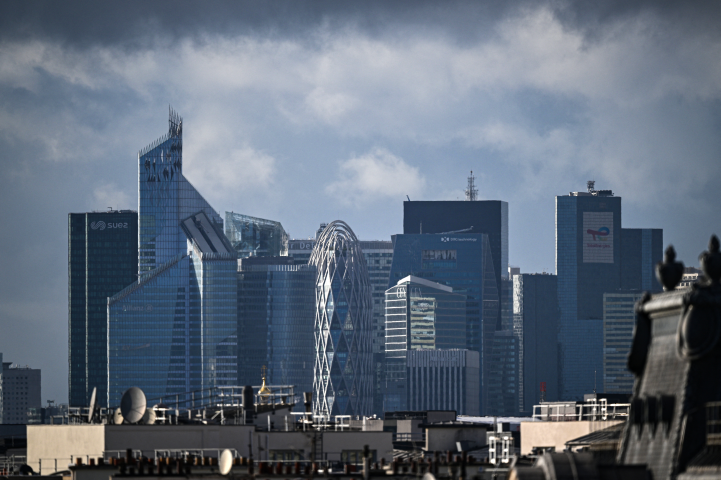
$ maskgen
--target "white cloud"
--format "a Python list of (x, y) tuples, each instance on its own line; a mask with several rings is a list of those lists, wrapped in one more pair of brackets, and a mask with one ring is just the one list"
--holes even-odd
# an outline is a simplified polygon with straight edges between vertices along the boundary
[(137, 200), (131, 197), (129, 193), (120, 189), (115, 183), (107, 183), (95, 187), (92, 194), (93, 200), (93, 204), (92, 208), (96, 210), (103, 211), (108, 208), (117, 209), (136, 209)]
[(338, 179), (326, 187), (326, 193), (344, 204), (358, 206), (387, 198), (395, 198), (401, 201), (407, 195), (415, 197), (422, 191), (426, 184), (425, 178), (419, 173), (419, 169), (410, 165), (400, 158), (382, 148), (375, 148), (366, 154), (348, 159), (340, 163)]
[(185, 175), (201, 192), (206, 192), (207, 197), (222, 196), (232, 197), (240, 191), (261, 191), (268, 188), (273, 181), (276, 168), (274, 158), (264, 152), (258, 151), (246, 145), (227, 151), (219, 151), (215, 149), (217, 153), (213, 154), (203, 151), (202, 147), (198, 149), (203, 153), (186, 164)]

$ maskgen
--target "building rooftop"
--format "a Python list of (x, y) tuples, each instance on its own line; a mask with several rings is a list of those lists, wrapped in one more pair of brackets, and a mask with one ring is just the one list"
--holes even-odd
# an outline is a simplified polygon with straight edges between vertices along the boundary
[(410, 283), (415, 283), (427, 286), (448, 292), (453, 292), (453, 289), (451, 287), (435, 282), (411, 275), (403, 278), (398, 281), (396, 285), (400, 285)]

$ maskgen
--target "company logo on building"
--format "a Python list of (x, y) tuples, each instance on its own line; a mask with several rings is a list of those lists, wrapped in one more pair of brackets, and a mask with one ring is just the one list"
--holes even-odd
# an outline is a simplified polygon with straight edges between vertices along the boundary
[(114, 229), (128, 229), (128, 222), (107, 223), (101, 220), (102, 221), (92, 222), (90, 226), (92, 230), (97, 230)]
[(441, 241), (444, 242), (460, 241), (469, 242), (476, 242), (478, 238), (467, 238), (447, 237), (441, 237)]
[(613, 212), (583, 212), (583, 257), (583, 263), (614, 263), (614, 259), (613, 246), (614, 242), (613, 221)]
[(593, 235), (593, 240), (603, 241), (607, 241), (610, 232), (609, 228), (604, 226), (598, 229), (599, 230), (587, 229), (587, 234)]

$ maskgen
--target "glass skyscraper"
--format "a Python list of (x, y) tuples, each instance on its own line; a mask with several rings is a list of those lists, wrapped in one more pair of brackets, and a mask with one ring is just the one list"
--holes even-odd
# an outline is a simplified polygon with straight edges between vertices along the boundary
[(519, 411), (527, 415), (532, 415), (533, 406), (541, 401), (541, 383), (545, 388), (545, 401), (558, 401), (558, 378), (559, 374), (558, 361), (558, 327), (559, 313), (557, 290), (557, 276), (548, 274), (515, 274), (513, 278), (513, 298), (514, 332), (519, 341)]
[(308, 264), (316, 268), (316, 305), (314, 332), (315, 338), (315, 362), (313, 382), (314, 391), (313, 406), (314, 413), (324, 415), (367, 415), (371, 413), (373, 400), (372, 381), (372, 346), (371, 342), (372, 302), (368, 269), (357, 238), (348, 225), (341, 221), (333, 221), (319, 235)]
[(280, 222), (268, 220), (232, 212), (225, 212), (225, 231), (226, 235), (241, 259), (252, 256), (284, 256), (288, 254), (288, 236)]
[(455, 234), (406, 234), (394, 236), (394, 254), (389, 283), (389, 288), (393, 287), (399, 280), (411, 275), (452, 287), (454, 293), (466, 296), (466, 349), (479, 352), (481, 356), (481, 412), (486, 412), (489, 405), (488, 390), (486, 383), (491, 368), (490, 353), (493, 347), (493, 337), (498, 323), (499, 295), (488, 235), (482, 234), (459, 233)]
[(462, 349), (466, 348), (466, 295), (455, 294), (451, 287), (417, 277), (409, 276), (399, 280), (396, 285), (385, 291), (385, 360), (386, 371), (385, 380), (386, 386), (384, 411), (408, 410), (407, 352), (411, 350)]
[(139, 153), (139, 235), (138, 280), (108, 300), (108, 366), (107, 389), (109, 406), (117, 405), (123, 392), (131, 386), (139, 386), (150, 399), (165, 395), (178, 394), (219, 385), (235, 385), (237, 380), (237, 253), (222, 231), (222, 219), (182, 174), (182, 119), (171, 110), (168, 133)]
[[(393, 245), (391, 241), (373, 240), (360, 240), (360, 246), (367, 265), (371, 289), (373, 311), (372, 316), (373, 385), (373, 413), (383, 415), (383, 401), (385, 366), (384, 350), (385, 340), (384, 332), (385, 324), (385, 314), (384, 299), (385, 291), (388, 287), (389, 278), (393, 255)], [(295, 239), (289, 241), (288, 255), (294, 258), (296, 264), (307, 264), (311, 252), (315, 243), (315, 239)]]
[(313, 368), (315, 360), (314, 337), (316, 269), (308, 265), (295, 265), (291, 257), (251, 257), (239, 261), (238, 282), (238, 385), (259, 385), (261, 381), (261, 368), (267, 366), (266, 383), (277, 385), (294, 385), (298, 404), (302, 405), (302, 392), (311, 392), (313, 385)]
[(658, 229), (621, 229), (621, 197), (617, 197), (609, 190), (595, 190), (593, 182), (588, 182), (588, 192), (572, 192), (568, 195), (556, 196), (556, 271), (558, 278), (558, 297), (561, 314), (559, 337), (561, 365), (560, 394), (561, 400), (578, 400), (600, 386), (603, 373), (603, 295), (624, 288), (657, 290), (658, 285), (653, 278), (653, 265), (661, 259), (662, 231)]
[(560, 395), (562, 400), (582, 400), (584, 394), (594, 392), (595, 378), (601, 378), (603, 369), (602, 360), (602, 301), (604, 292), (616, 290), (620, 287), (621, 239), (621, 198), (613, 196), (609, 190), (599, 194), (572, 192), (569, 196), (556, 196), (556, 272), (558, 279), (558, 298), (561, 311), (559, 338), (561, 357)]
[(68, 218), (68, 286), (69, 328), (69, 405), (74, 406), (87, 406), (93, 389), (97, 388), (97, 401), (99, 406), (107, 407), (107, 299), (137, 279), (138, 240), (138, 215), (135, 211), (122, 210), (104, 212), (70, 213)]

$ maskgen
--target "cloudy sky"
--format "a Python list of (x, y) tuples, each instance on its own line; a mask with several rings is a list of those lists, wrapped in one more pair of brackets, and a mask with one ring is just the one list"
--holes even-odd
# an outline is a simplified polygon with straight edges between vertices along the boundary
[(324, 221), (345, 219), (361, 239), (386, 239), (402, 230), (402, 200), (461, 200), (469, 170), (474, 170), (480, 198), (509, 201), (510, 261), (525, 272), (554, 271), (554, 196), (584, 189), (587, 179), (623, 198), (623, 226), (664, 228), (664, 244), (673, 243), (685, 264), (694, 266), (711, 233), (721, 233), (718, 187), (721, 169), (721, 18), (719, 3), (638, 1), (578, 2), (564, 1), (410, 2), (215, 2), (1, 2), (0, 9), (0, 177), (2, 266), (0, 280), (0, 349), (6, 360), (43, 368), (43, 400), (67, 401), (67, 213), (111, 208), (137, 208), (137, 151), (166, 132), (169, 104), (184, 116), (184, 173), (219, 212), (229, 210), (281, 221), (294, 238), (306, 238)]

